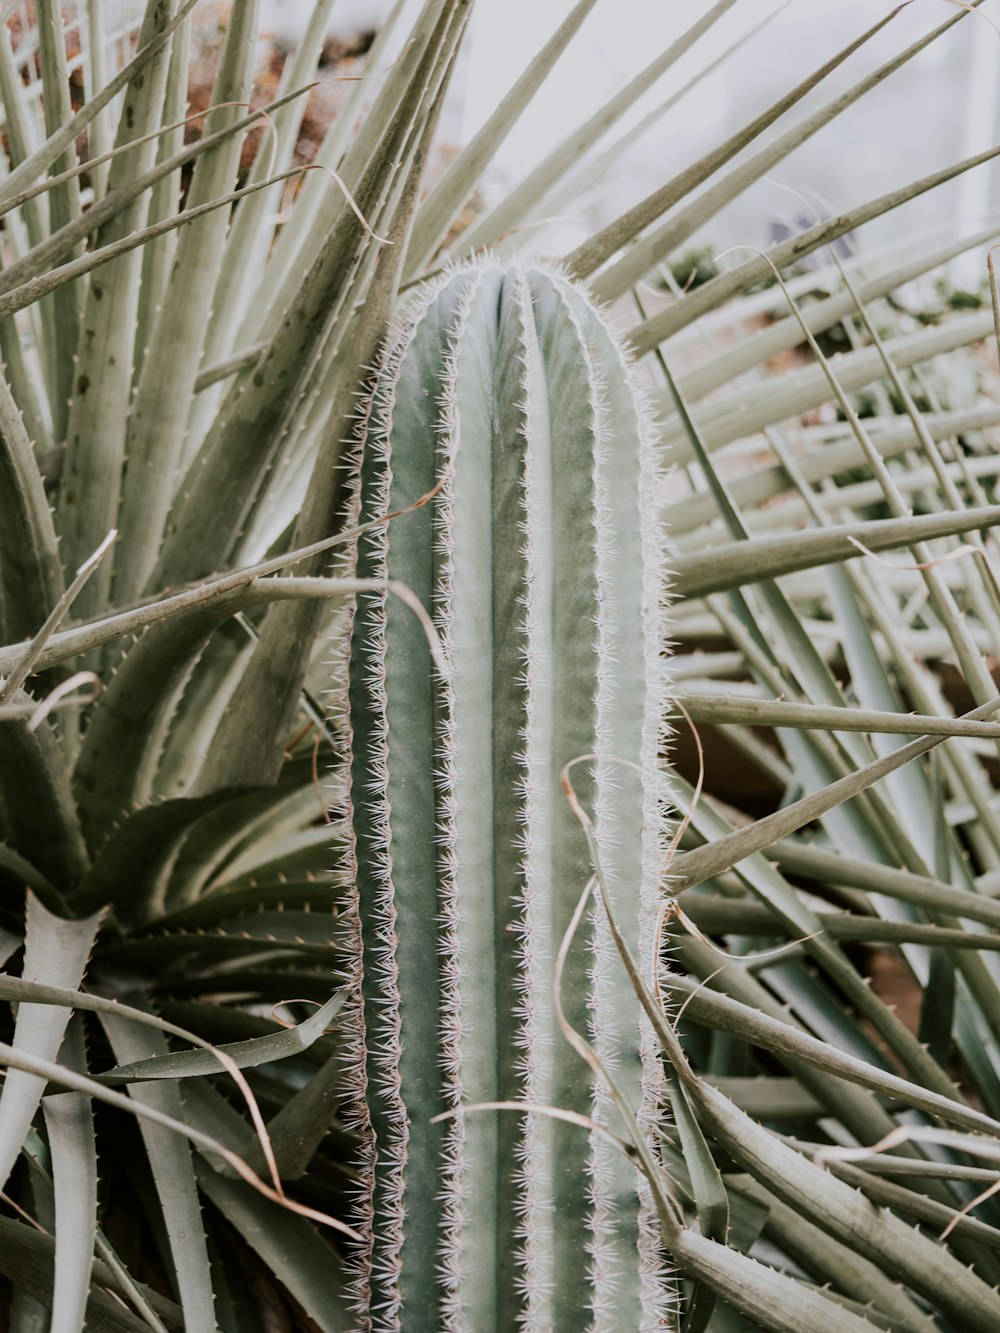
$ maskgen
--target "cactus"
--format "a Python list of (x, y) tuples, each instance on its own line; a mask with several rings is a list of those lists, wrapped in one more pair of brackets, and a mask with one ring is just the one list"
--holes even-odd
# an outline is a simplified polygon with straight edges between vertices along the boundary
[[(446, 274), (410, 304), (380, 366), (366, 416), (359, 515), (366, 521), (404, 509), (433, 491), (428, 502), (367, 531), (359, 543), (358, 576), (405, 582), (431, 612), (443, 645), (446, 672), (435, 670), (424, 630), (403, 604), (380, 590), (358, 598), (351, 664), (352, 790), (365, 1037), (356, 1072), (372, 1144), (361, 1299), (375, 1328), (570, 1329), (655, 1327), (672, 1290), (635, 1173), (602, 1142), (541, 1114), (468, 1114), (432, 1124), (434, 1116), (472, 1102), (515, 1100), (560, 1107), (610, 1120), (605, 1096), (556, 1029), (551, 991), (555, 954), (591, 869), (584, 835), (560, 790), (560, 770), (577, 755), (592, 757), (574, 770), (574, 786), (594, 815), (601, 854), (621, 920), (646, 957), (655, 913), (663, 812), (648, 775), (656, 767), (663, 715), (662, 558), (652, 514), (654, 471), (647, 409), (613, 332), (580, 288), (546, 267), (507, 267), (490, 260)], [(595, 911), (569, 955), (564, 987), (567, 1016), (648, 1110), (654, 1105), (656, 1064), (601, 916)]]

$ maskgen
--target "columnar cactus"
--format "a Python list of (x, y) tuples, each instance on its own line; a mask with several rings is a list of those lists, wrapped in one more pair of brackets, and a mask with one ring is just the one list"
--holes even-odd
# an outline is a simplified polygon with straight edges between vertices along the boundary
[[(555, 952), (592, 870), (584, 836), (559, 786), (562, 767), (579, 755), (573, 785), (594, 816), (604, 865), (626, 934), (647, 958), (656, 903), (662, 818), (653, 780), (663, 713), (661, 651), (662, 566), (654, 522), (651, 435), (643, 404), (616, 339), (582, 291), (552, 270), (487, 262), (449, 274), (415, 298), (386, 356), (370, 405), (362, 472), (360, 518), (368, 521), (405, 508), (433, 491), (427, 503), (370, 530), (360, 541), (358, 576), (404, 582), (434, 615), (448, 670), (435, 670), (425, 630), (404, 603), (380, 591), (359, 598), (352, 651), (353, 809), (363, 982), (365, 1050), (359, 1064), (370, 1121), (372, 1168), (362, 1299), (373, 1327), (383, 1329), (631, 1329), (654, 1324), (670, 1293), (652, 1217), (647, 1218), (633, 1169), (597, 1138), (540, 1114), (476, 1113), (432, 1124), (438, 1114), (471, 1102), (515, 1100), (572, 1109), (611, 1123), (611, 1110), (585, 1065), (557, 1033), (552, 993)], [(595, 911), (570, 953), (562, 987), (567, 1017), (617, 1069), (635, 1104), (654, 1105), (655, 1063), (605, 923)]]

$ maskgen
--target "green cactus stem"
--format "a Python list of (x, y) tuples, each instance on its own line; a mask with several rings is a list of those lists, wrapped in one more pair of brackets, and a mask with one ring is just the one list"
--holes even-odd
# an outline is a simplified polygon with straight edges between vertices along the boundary
[[(371, 1182), (359, 1300), (377, 1329), (565, 1330), (654, 1328), (671, 1294), (669, 1274), (633, 1168), (579, 1129), (536, 1114), (476, 1113), (433, 1124), (434, 1115), (478, 1101), (517, 1100), (568, 1108), (610, 1123), (608, 1100), (556, 1028), (552, 996), (554, 956), (592, 869), (582, 831), (560, 789), (560, 770), (578, 755), (592, 757), (573, 771), (576, 789), (594, 817), (604, 865), (627, 936), (647, 959), (657, 902), (663, 815), (654, 779), (664, 714), (662, 553), (654, 524), (652, 434), (644, 402), (609, 324), (579, 288), (548, 267), (506, 267), (491, 260), (446, 275), (416, 295), (387, 351), (368, 410), (359, 506), (364, 521), (401, 510), (433, 491), (428, 502), (368, 532), (359, 543), (359, 576), (404, 581), (431, 611), (444, 647), (447, 675), (435, 673), (423, 628), (399, 601), (374, 593), (358, 599), (352, 653), (353, 811), (365, 1036), (358, 1055), (359, 1093), (370, 1122)], [(656, 1102), (656, 1063), (604, 921), (595, 910), (570, 953), (563, 985), (565, 1012), (649, 1115)]]

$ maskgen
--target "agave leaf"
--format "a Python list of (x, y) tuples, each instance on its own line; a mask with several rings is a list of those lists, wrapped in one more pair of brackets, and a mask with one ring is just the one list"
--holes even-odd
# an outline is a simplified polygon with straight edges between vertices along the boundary
[[(941, 738), (928, 737), (910, 743), (891, 754), (832, 784), (823, 791), (801, 799), (782, 810), (743, 829), (736, 830), (706, 847), (683, 854), (675, 860), (673, 869), (685, 887), (690, 887), (729, 868), (747, 856), (766, 849), (773, 843), (820, 817), (835, 806), (864, 790), (912, 760), (927, 753), (941, 743)], [(990, 716), (1000, 708), (1000, 699), (964, 715), (974, 720)]]
[(975, 1218), (961, 1214), (956, 1210), (927, 1199), (900, 1185), (879, 1178), (854, 1165), (844, 1162), (831, 1162), (829, 1168), (834, 1175), (858, 1189), (875, 1203), (892, 1209), (903, 1216), (910, 1216), (940, 1228), (951, 1227), (956, 1233), (973, 1238), (995, 1250), (1000, 1248), (1000, 1230)]
[[(649, 225), (677, 203), (688, 196), (763, 133), (893, 20), (904, 6), (900, 5), (880, 18), (869, 28), (728, 138), (719, 147), (708, 153), (588, 239), (565, 260), (568, 273), (578, 279), (586, 279)], [(604, 284), (595, 284), (598, 299), (607, 299), (609, 295), (619, 295), (642, 276), (652, 264), (648, 263), (615, 291), (609, 292)]]
[(66, 151), (86, 128), (141, 71), (157, 54), (196, 5), (199, 0), (184, 0), (177, 13), (104, 87), (24, 161), (20, 163), (0, 185), (0, 210), (22, 190), (34, 184)]
[[(129, 464), (123, 484), (119, 522), (130, 560), (115, 573), (115, 596), (125, 601), (141, 593), (158, 556), (166, 514), (180, 462), (189, 405), (201, 355), (204, 332), (212, 306), (229, 224), (228, 212), (215, 209), (184, 229), (178, 237), (173, 273), (184, 278), (168, 285), (129, 413), (124, 448)], [(232, 126), (239, 116), (236, 104), (249, 100), (259, 11), (258, 0), (246, 0), (232, 11), (221, 55), (207, 125), (209, 132)], [(204, 205), (234, 189), (244, 136), (233, 132), (197, 159), (186, 207)], [(273, 186), (249, 203), (275, 197)]]
[(683, 975), (671, 974), (668, 988), (686, 1003), (685, 1013), (692, 1019), (728, 1033), (796, 1063), (810, 1066), (923, 1111), (945, 1122), (971, 1130), (996, 1134), (999, 1122), (977, 1110), (868, 1063), (759, 1010), (706, 987)]
[(62, 573), (53, 521), (42, 478), (20, 413), (6, 380), (0, 375), (0, 559), (3, 571), (2, 594), (4, 630), (10, 639), (28, 638), (38, 627), (39, 608), (55, 606), (63, 591)]
[[(53, 1298), (53, 1279), (54, 1243), (52, 1238), (25, 1224), (0, 1217), (0, 1270), (41, 1303), (51, 1305)], [(148, 1333), (149, 1325), (125, 1309), (119, 1301), (96, 1286), (87, 1292), (86, 1321), (87, 1333)]]
[[(157, 1115), (155, 1119), (147, 1114), (140, 1118), (140, 1127), (168, 1237), (174, 1281), (184, 1316), (184, 1328), (210, 1331), (215, 1329), (214, 1300), (202, 1218), (193, 1168), (191, 1144), (168, 1123), (184, 1120), (184, 1110), (176, 1083), (132, 1086), (129, 1099)], [(141, 1031), (119, 1018), (102, 1013), (101, 1021), (118, 1060), (131, 1062), (168, 1053), (165, 1038), (147, 1026)]]
[(97, 1196), (97, 1160), (91, 1103), (85, 1095), (74, 1091), (45, 1097), (42, 1102), (51, 1154), (55, 1199), (56, 1227), (55, 1270), (53, 1284), (52, 1329), (67, 1333), (81, 1333), (85, 1326), (87, 1300), (90, 1288), (96, 1233)]
[[(357, 1325), (348, 1303), (346, 1266), (314, 1228), (302, 1218), (280, 1211), (242, 1186), (198, 1165), (198, 1179), (201, 1190), (219, 1208), (277, 1277), (325, 1333), (346, 1333)], [(187, 1086), (187, 1110), (194, 1123), (237, 1151), (245, 1142), (246, 1126), (219, 1095), (209, 1087), (200, 1083)]]
[(560, 23), (544, 47), (532, 58), (523, 72), (481, 128), (463, 148), (433, 188), (420, 210), (407, 251), (404, 282), (410, 281), (425, 267), (441, 243), (496, 152), (533, 98), (554, 66), (595, 6), (596, 0), (579, 0)]
[[(138, 316), (142, 255), (133, 248), (117, 258), (109, 275), (92, 278), (87, 290), (83, 335), (80, 342), (69, 417), (64, 482), (59, 498), (64, 540), (64, 557), (74, 569), (108, 529), (117, 526), (131, 405), (134, 337)], [(159, 126), (169, 67), (169, 47), (165, 45), (126, 93), (116, 146), (143, 139)], [(139, 231), (146, 224), (149, 202), (147, 191), (135, 192), (131, 203), (97, 231), (96, 246), (99, 250)], [(158, 146), (151, 140), (112, 160), (109, 183), (112, 193), (123, 182), (140, 177), (152, 169)], [(109, 561), (90, 584), (79, 609), (85, 614), (94, 614), (108, 605), (114, 569)], [(139, 39), (145, 45), (170, 21), (173, 4), (149, 3)], [(191, 202), (196, 205), (208, 202), (200, 196)], [(230, 187), (226, 182), (216, 194)]]
[[(81, 40), (85, 47), (86, 57), (83, 62), (84, 99), (89, 102), (107, 81), (107, 37), (103, 7), (99, 0), (87, 0), (85, 19), (81, 13)], [(96, 158), (111, 149), (113, 137), (112, 118), (113, 107), (93, 118), (87, 130), (88, 150)], [(92, 171), (91, 178), (95, 201), (99, 201), (107, 187), (108, 166), (97, 166)]]
[[(143, 249), (137, 325), (133, 349), (133, 389), (138, 379), (172, 272), (178, 237), (173, 231)], [(172, 127), (160, 132), (157, 150), (157, 166), (167, 162), (183, 148), (184, 128), (190, 73), (190, 38), (191, 20), (186, 20), (172, 38), (162, 116), (163, 125)], [(181, 210), (181, 172), (177, 170), (159, 180), (150, 190), (147, 219), (151, 224), (164, 219)], [(98, 204), (106, 191), (95, 189)]]
[(810, 1223), (808, 1219), (789, 1207), (749, 1176), (727, 1177), (727, 1184), (738, 1183), (739, 1190), (767, 1207), (767, 1233), (780, 1241), (782, 1251), (791, 1255), (796, 1262), (821, 1280), (834, 1282), (843, 1293), (866, 1304), (870, 1303), (891, 1321), (884, 1326), (909, 1333), (932, 1333), (937, 1324), (917, 1304), (876, 1265)]
[[(736, 167), (725, 178), (693, 200), (652, 234), (643, 239), (594, 282), (599, 299), (609, 300), (625, 291), (651, 269), (657, 260), (665, 257), (714, 216), (723, 207), (756, 181), (766, 176), (778, 163), (863, 96), (920, 53), (965, 17), (964, 12), (951, 17), (883, 64), (801, 122), (780, 135), (750, 159)], [(975, 8), (982, 0), (975, 0), (966, 10)], [(891, 18), (905, 6), (900, 5), (891, 13)]]
[(813, 226), (768, 251), (766, 257), (752, 259), (736, 266), (692, 291), (683, 300), (640, 325), (630, 334), (629, 343), (637, 354), (643, 354), (739, 293), (770, 277), (774, 266), (780, 270), (792, 266), (818, 249), (829, 245), (848, 233), (992, 159), (1000, 153), (1000, 146), (966, 158), (942, 170), (932, 173)]
[(1000, 1297), (946, 1251), (884, 1209), (873, 1210), (864, 1197), (851, 1188), (836, 1189), (819, 1168), (763, 1130), (708, 1085), (699, 1082), (697, 1095), (704, 1114), (710, 1119), (713, 1133), (748, 1171), (792, 1207), (866, 1257), (883, 1264), (887, 1263), (913, 1288), (949, 1317), (972, 1329), (988, 1330), (1000, 1311)]
[[(45, 349), (49, 357), (49, 402), (52, 408), (54, 437), (61, 440), (65, 437), (67, 408), (72, 396), (74, 369), (73, 358), (77, 348), (81, 308), (79, 290), (69, 286), (55, 293), (52, 302), (52, 320), (51, 337)], [(43, 102), (44, 126), (46, 134), (56, 134), (71, 116), (65, 40), (61, 7), (52, 0), (40, 0), (37, 13), (42, 79), (46, 92)], [(75, 178), (50, 189), (48, 196), (50, 230), (54, 230), (79, 215), (81, 209), (79, 182)], [(71, 147), (61, 163), (57, 161), (53, 166), (65, 168), (73, 165), (75, 155)]]
[[(357, 390), (369, 376), (390, 319), (425, 167), (447, 85), (445, 75), (403, 165), (405, 174), (387, 231), (390, 250), (378, 256), (349, 354), (341, 369), (328, 421), (320, 438), (305, 499), (294, 525), (291, 541), (298, 548), (320, 540), (337, 526), (337, 511), (343, 501), (342, 464), (343, 441), (357, 414)], [(242, 681), (238, 697), (220, 725), (197, 785), (203, 791), (230, 784), (236, 774), (261, 782), (273, 782), (281, 762), (282, 749), (319, 630), (324, 607), (318, 601), (271, 607), (262, 625), (257, 646)], [(322, 571), (323, 556), (311, 560), (303, 572)]]
[(561, 179), (567, 170), (651, 88), (734, 4), (736, 0), (718, 0), (709, 10), (700, 16), (667, 48), (659, 54), (622, 89), (565, 140), (554, 149), (495, 207), (463, 233), (447, 257), (457, 258), (494, 244), (522, 221), (539, 202), (553, 183)]
[[(0, 291), (4, 294), (51, 271), (58, 261), (66, 258), (85, 237), (111, 226), (146, 193), (155, 191), (186, 165), (213, 151), (266, 116), (304, 95), (309, 90), (300, 88), (273, 100), (268, 107), (251, 111), (170, 154), (160, 153), (157, 162), (138, 174), (128, 173), (116, 183), (116, 188), (80, 216), (68, 222), (20, 256), (0, 274)], [(159, 141), (161, 146), (171, 143), (172, 125), (169, 132), (157, 128), (118, 145), (111, 153), (112, 162), (144, 149), (147, 159)], [(92, 169), (90, 160), (54, 180), (60, 180)], [(41, 187), (34, 187), (16, 198), (18, 202), (31, 200)], [(152, 220), (166, 221), (174, 210), (169, 210)]]
[(766, 1266), (732, 1248), (717, 1244), (690, 1229), (683, 1229), (678, 1240), (675, 1256), (685, 1269), (706, 1283), (754, 1321), (754, 1325), (783, 1333), (861, 1333), (872, 1328), (868, 1320), (844, 1308), (833, 1299)]
[[(210, 573), (229, 558), (238, 542), (255, 495), (274, 462), (285, 418), (307, 380), (333, 314), (352, 290), (351, 280), (371, 241), (354, 210), (344, 203), (327, 235), (323, 247), (258, 365), (238, 378), (182, 484), (170, 518), (170, 531), (151, 582), (161, 587)], [(392, 174), (415, 120), (423, 112), (424, 95), (441, 83), (468, 18), (468, 8), (454, 0), (446, 0), (433, 38), (400, 103), (386, 127), (354, 191), (355, 203), (362, 216), (374, 216), (392, 187)], [(232, 520), (221, 526), (213, 520), (221, 503)]]
[(856, 542), (876, 552), (994, 526), (1000, 522), (1000, 509), (992, 505), (982, 509), (968, 509), (842, 525), (781, 535), (771, 538), (755, 538), (677, 556), (673, 562), (675, 573), (673, 585), (678, 596), (692, 598), (808, 568), (863, 556)]
[(390, 116), (399, 103), (439, 16), (438, 0), (425, 0), (401, 49), (397, 51), (400, 22), (408, 10), (406, 0), (395, 0), (369, 51), (365, 63), (366, 77), (357, 81), (349, 93), (343, 107), (330, 126), (314, 161), (320, 169), (307, 174), (291, 215), (278, 234), (267, 263), (266, 304), (262, 310), (252, 303), (233, 346), (245, 346), (263, 338), (269, 341), (319, 253), (327, 233), (329, 215), (343, 203), (337, 177), (353, 192)]
[[(43, 981), (71, 990), (76, 989), (82, 979), (101, 919), (101, 914), (79, 921), (67, 921), (49, 913), (32, 894), (27, 897), (23, 978), (27, 982)], [(0, 1179), (7, 1181), (42, 1097), (46, 1081), (14, 1067), (7, 1073), (0, 1096)], [(26, 1001), (19, 1006), (13, 1038), (13, 1049), (16, 1054), (50, 1062), (57, 1054), (71, 1015), (70, 1008), (36, 1005)]]
[(246, 187), (138, 230), (131, 234), (28, 280), (0, 297), (0, 319), (7, 319), (59, 288), (148, 243), (214, 210), (246, 197), (299, 173), (296, 169)]
[[(674, 1078), (668, 1080), (672, 1117), (676, 1125), (680, 1147), (688, 1170), (701, 1235), (713, 1241), (726, 1243), (729, 1226), (729, 1201), (720, 1172), (708, 1147), (682, 1085)], [(714, 1292), (696, 1283), (689, 1302), (683, 1325), (684, 1333), (699, 1333), (708, 1326), (714, 1307)]]
[[(1000, 934), (989, 934), (906, 921), (883, 921), (878, 918), (847, 913), (836, 914), (820, 912), (825, 932), (835, 939), (876, 941), (890, 944), (917, 943), (963, 948), (996, 950), (1000, 945)], [(773, 913), (765, 904), (748, 901), (734, 901), (719, 895), (696, 894), (684, 902), (684, 912), (707, 934), (754, 934), (773, 935), (781, 929)]]
[(785, 0), (713, 59), (701, 67), (690, 79), (642, 117), (638, 124), (629, 127), (619, 138), (595, 155), (587, 156), (575, 173), (569, 172), (555, 188), (544, 195), (541, 201), (550, 216), (558, 216), (566, 204), (587, 193), (595, 181), (604, 182), (613, 179), (617, 168), (639, 141), (697, 86), (730, 61), (734, 54), (749, 43), (794, 1)]
[[(218, 1048), (240, 1068), (251, 1068), (307, 1050), (322, 1035), (341, 1009), (347, 997), (347, 991), (341, 991), (301, 1023), (282, 1032)], [(182, 1052), (165, 1052), (115, 1067), (96, 1078), (111, 1086), (149, 1080), (184, 1078), (220, 1073), (220, 1060), (212, 1051), (197, 1050)]]
[[(276, 190), (257, 195), (235, 214), (222, 254), (214, 298), (201, 352), (201, 370), (195, 382), (196, 400), (190, 404), (185, 454), (188, 458), (203, 438), (219, 407), (220, 392), (199, 392), (205, 369), (224, 360), (232, 353), (239, 330), (253, 301), (254, 287), (246, 281), (246, 273), (261, 273), (269, 260), (280, 210), (280, 196)], [(316, 70), (327, 31), (334, 0), (319, 0), (313, 5), (305, 33), (283, 66), (278, 93), (308, 85)], [(256, 156), (250, 171), (251, 181), (266, 174), (266, 163), (272, 169), (290, 165), (306, 108), (303, 100), (270, 115), (273, 137)], [(297, 214), (301, 201), (301, 189), (293, 212)], [(262, 293), (268, 289), (269, 281), (259, 284)]]
[[(821, 363), (785, 374), (777, 385), (770, 381), (750, 387), (699, 409), (698, 419), (708, 450), (712, 452), (731, 441), (749, 436), (765, 427), (809, 411), (834, 397), (828, 372)], [(992, 326), (989, 313), (975, 313), (948, 322), (940, 326), (902, 335), (890, 341), (888, 350), (896, 367), (905, 367), (983, 340)], [(868, 385), (886, 373), (878, 348), (866, 347), (845, 354), (837, 359), (836, 381), (844, 392), (852, 392)], [(668, 424), (665, 441), (681, 443), (686, 430), (681, 422)], [(698, 288), (683, 300), (689, 300), (704, 288)]]
[[(720, 351), (707, 362), (679, 376), (680, 391), (688, 400), (695, 400), (735, 381), (740, 375), (801, 344), (802, 332), (796, 315), (777, 313), (772, 323), (742, 340), (738, 345)], [(852, 265), (857, 283), (857, 298), (866, 304), (885, 296), (947, 264), (960, 255), (987, 244), (996, 238), (1000, 224), (994, 220), (992, 225), (944, 244), (921, 250), (911, 259), (897, 263), (871, 277), (867, 276), (867, 266), (862, 270)], [(800, 307), (801, 315), (814, 335), (825, 333), (854, 312), (856, 298), (849, 290), (842, 290)], [(893, 419), (872, 419), (869, 425), (880, 430), (893, 428)], [(824, 284), (819, 274), (811, 278), (821, 291)], [(929, 414), (920, 418), (929, 427), (934, 417)], [(907, 445), (912, 448), (913, 440), (910, 434)], [(771, 388), (778, 388), (772, 377)], [(843, 363), (838, 361), (838, 374)]]
[(973, 736), (994, 739), (1000, 734), (1000, 724), (968, 722), (935, 715), (906, 714), (869, 709), (821, 706), (790, 701), (769, 700), (742, 694), (736, 696), (725, 692), (723, 687), (717, 692), (695, 694), (688, 690), (677, 692), (674, 697), (693, 721), (714, 724), (737, 723), (747, 725), (796, 727), (919, 735)]

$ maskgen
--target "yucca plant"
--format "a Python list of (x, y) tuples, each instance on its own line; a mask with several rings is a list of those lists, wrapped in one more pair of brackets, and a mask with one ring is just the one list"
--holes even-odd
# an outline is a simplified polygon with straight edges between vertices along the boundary
[[(0, 946), (8, 962), (0, 1124), (2, 1326), (23, 1329), (569, 1328), (992, 1329), (1000, 1317), (995, 1176), (1000, 1114), (995, 758), (1000, 600), (993, 562), (996, 399), (990, 309), (913, 322), (900, 291), (991, 245), (996, 229), (839, 262), (824, 247), (1000, 153), (996, 148), (824, 219), (766, 254), (726, 259), (686, 292), (673, 271), (722, 210), (894, 71), (978, 18), (968, 4), (914, 37), (914, 7), (889, 12), (714, 149), (564, 256), (558, 280), (511, 261), (621, 156), (614, 126), (738, 1), (720, 0), (497, 204), (465, 214), (500, 143), (597, 1), (576, 3), (478, 136), (431, 182), (438, 119), (471, 6), (460, 0), (394, 6), (308, 173), (294, 163), (295, 139), (332, 7), (323, 0), (286, 69), (248, 178), (238, 175), (253, 89), (257, 4), (221, 9), (213, 103), (193, 143), (183, 142), (195, 0), (148, 0), (127, 32), (109, 32), (105, 6), (36, 0), (4, 10), (0, 433)], [(401, 456), (418, 474), (395, 492), (385, 461), (389, 403), (450, 381), (491, 447), (464, 462), (507, 459), (484, 423), (539, 411), (559, 378), (449, 377), (521, 321), (546, 361), (555, 291), (596, 347), (607, 306), (636, 365), (627, 375), (610, 343), (576, 398), (620, 445), (607, 473), (620, 487), (642, 462), (630, 375), (655, 397), (660, 524), (672, 543), (672, 702), (657, 719), (635, 649), (602, 650), (598, 551), (608, 558), (625, 634), (657, 563), (616, 505), (559, 546), (551, 613), (567, 625), (557, 668), (591, 710), (620, 669), (622, 713), (647, 717), (642, 745), (587, 722), (554, 749), (540, 798), (558, 832), (561, 907), (512, 939), (541, 960), (532, 1002), (556, 1077), (524, 1082), (510, 1029), (476, 1074), (471, 1036), (507, 1022), (487, 982), (511, 959), (504, 919), (472, 905), (467, 876), (489, 827), (500, 863), (514, 854), (491, 798), (468, 778), (463, 755), (503, 766), (528, 695), (507, 639), (491, 650), (490, 673), (509, 694), (475, 733), (477, 639), (453, 607), (488, 605), (495, 565), (476, 561), (482, 487), (465, 483), (451, 419), (417, 421)], [(384, 343), (403, 290), (487, 252), (475, 289), (512, 296), (506, 316), (478, 306), (479, 334), (425, 324), (416, 362)], [(416, 811), (420, 857), (443, 831), (439, 860), (465, 914), (421, 920), (426, 962), (387, 928), (407, 906), (393, 823)], [(807, 115), (794, 108), (889, 24), (901, 53)], [(677, 809), (655, 930), (648, 848), (663, 800)], [(495, 1205), (474, 1173), (527, 1133), (552, 1151), (492, 1176)], [(420, 750), (394, 761), (394, 699), (423, 699)], [(437, 317), (467, 280), (435, 277), (414, 307)], [(622, 143), (685, 110), (677, 83)], [(553, 463), (560, 486), (601, 474), (592, 436), (581, 471)], [(412, 793), (447, 774), (443, 817)], [(653, 755), (648, 737), (672, 720), (674, 753)], [(524, 1197), (537, 1184), (539, 1228), (524, 1236)], [(892, 1008), (881, 980), (892, 965), (908, 1007)], [(525, 495), (541, 519), (549, 500), (533, 472)], [(616, 800), (625, 806), (617, 843), (601, 823)], [(384, 653), (386, 695), (362, 688)], [(515, 869), (499, 867), (496, 892), (518, 893)], [(399, 1018), (396, 1046), (378, 1025), (387, 1011)], [(643, 1032), (645, 1098), (634, 1051)]]

